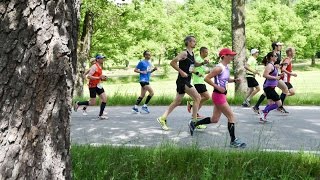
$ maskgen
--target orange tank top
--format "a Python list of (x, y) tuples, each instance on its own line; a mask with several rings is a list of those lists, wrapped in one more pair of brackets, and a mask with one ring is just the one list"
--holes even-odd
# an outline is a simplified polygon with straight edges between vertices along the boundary
[[(97, 86), (100, 82), (102, 80), (98, 79), (93, 79), (95, 80), (90, 79), (89, 82), (89, 88), (93, 88), (97, 87)], [(92, 76), (96, 77), (100, 77), (102, 74), (102, 69), (97, 63), (95, 64), (97, 68), (96, 70)]]
[[(286, 82), (290, 83), (291, 75), (286, 73), (285, 73), (283, 77), (281, 79), (285, 82)], [(287, 64), (286, 70), (291, 73), (292, 71), (292, 62), (288, 63), (290, 64)]]

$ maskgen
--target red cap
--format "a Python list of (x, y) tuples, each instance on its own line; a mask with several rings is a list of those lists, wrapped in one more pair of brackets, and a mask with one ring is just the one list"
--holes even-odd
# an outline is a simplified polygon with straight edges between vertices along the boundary
[(231, 49), (227, 48), (222, 48), (224, 49), (220, 50), (219, 55), (221, 57), (226, 55), (230, 55), (234, 56), (238, 53), (232, 51)]

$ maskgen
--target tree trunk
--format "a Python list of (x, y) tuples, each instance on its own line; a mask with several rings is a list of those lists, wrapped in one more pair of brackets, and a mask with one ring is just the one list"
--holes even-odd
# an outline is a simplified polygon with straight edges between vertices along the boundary
[(315, 66), (316, 64), (315, 59), (315, 55), (313, 55), (311, 59), (311, 66)]
[(18, 1), (0, 1), (0, 106), (0, 179), (71, 179), (70, 142), (70, 127), (69, 127), (76, 60), (77, 33), (80, 2), (76, 0), (48, 0), (44, 1), (32, 0), (22, 0)]
[[(78, 50), (78, 64), (77, 62), (78, 68), (78, 72), (76, 77), (75, 90), (75, 94), (78, 96), (83, 96), (83, 88), (85, 80), (85, 76), (84, 75), (86, 66), (86, 62), (88, 62), (90, 50), (92, 33), (93, 33), (93, 21), (94, 21), (93, 17), (94, 17), (92, 12), (88, 10), (87, 9), (84, 20), (82, 33), (79, 44), (80, 44)], [(89, 63), (88, 66), (90, 66)]]
[(244, 96), (247, 90), (247, 85), (245, 77), (245, 72), (244, 65), (246, 57), (246, 48), (245, 41), (246, 43), (245, 28), (245, 0), (232, 0), (232, 45), (233, 51), (237, 52), (237, 55), (235, 56), (234, 63), (234, 68), (235, 78), (239, 78), (243, 81), (240, 83), (236, 83), (235, 88), (235, 96)]

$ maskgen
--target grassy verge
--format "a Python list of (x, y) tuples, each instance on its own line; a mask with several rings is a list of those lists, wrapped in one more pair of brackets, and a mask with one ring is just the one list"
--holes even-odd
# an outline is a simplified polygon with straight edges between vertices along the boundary
[(320, 158), (315, 155), (300, 153), (293, 154), (289, 153), (271, 152), (264, 152), (251, 150), (245, 151), (230, 150), (200, 149), (196, 147), (181, 148), (170, 146), (166, 146), (154, 148), (122, 147), (103, 146), (99, 147), (85, 146), (73, 146), (71, 150), (73, 173), (73, 179), (168, 179), (316, 179), (320, 178)]
[[(290, 97), (287, 97), (286, 102), (285, 100), (286, 105), (320, 105), (320, 97), (319, 99), (320, 94), (314, 93), (311, 93), (307, 94), (303, 94)], [(108, 97), (108, 101), (107, 105), (110, 106), (128, 106), (133, 105), (136, 101), (138, 95), (123, 93), (116, 93)], [(173, 101), (174, 97), (173, 95), (167, 95), (164, 94), (160, 95), (155, 95), (151, 100), (149, 104), (150, 105), (168, 105)], [(228, 100), (229, 104), (234, 105), (241, 105), (243, 101), (243, 97), (237, 97), (233, 98), (228, 96)], [(76, 97), (75, 96), (74, 101), (80, 101), (87, 100), (90, 98), (88, 97)], [(189, 96), (185, 96), (187, 97), (182, 100), (182, 105), (186, 105), (187, 100), (191, 100)], [(252, 99), (251, 104), (255, 103), (259, 97), (260, 96), (256, 96)], [(212, 105), (212, 102), (213, 101), (209, 100), (205, 102), (205, 105)], [(97, 98), (97, 105), (101, 104), (100, 103), (99, 98)], [(143, 99), (142, 104), (144, 101)], [(265, 102), (263, 103), (266, 103), (266, 99)]]

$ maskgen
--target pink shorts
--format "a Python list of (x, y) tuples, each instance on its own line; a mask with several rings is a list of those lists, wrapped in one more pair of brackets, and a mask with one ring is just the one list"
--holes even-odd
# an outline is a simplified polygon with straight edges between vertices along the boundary
[(213, 104), (217, 105), (221, 105), (227, 103), (226, 96), (225, 94), (221, 94), (216, 92), (213, 92), (212, 95), (212, 100)]

